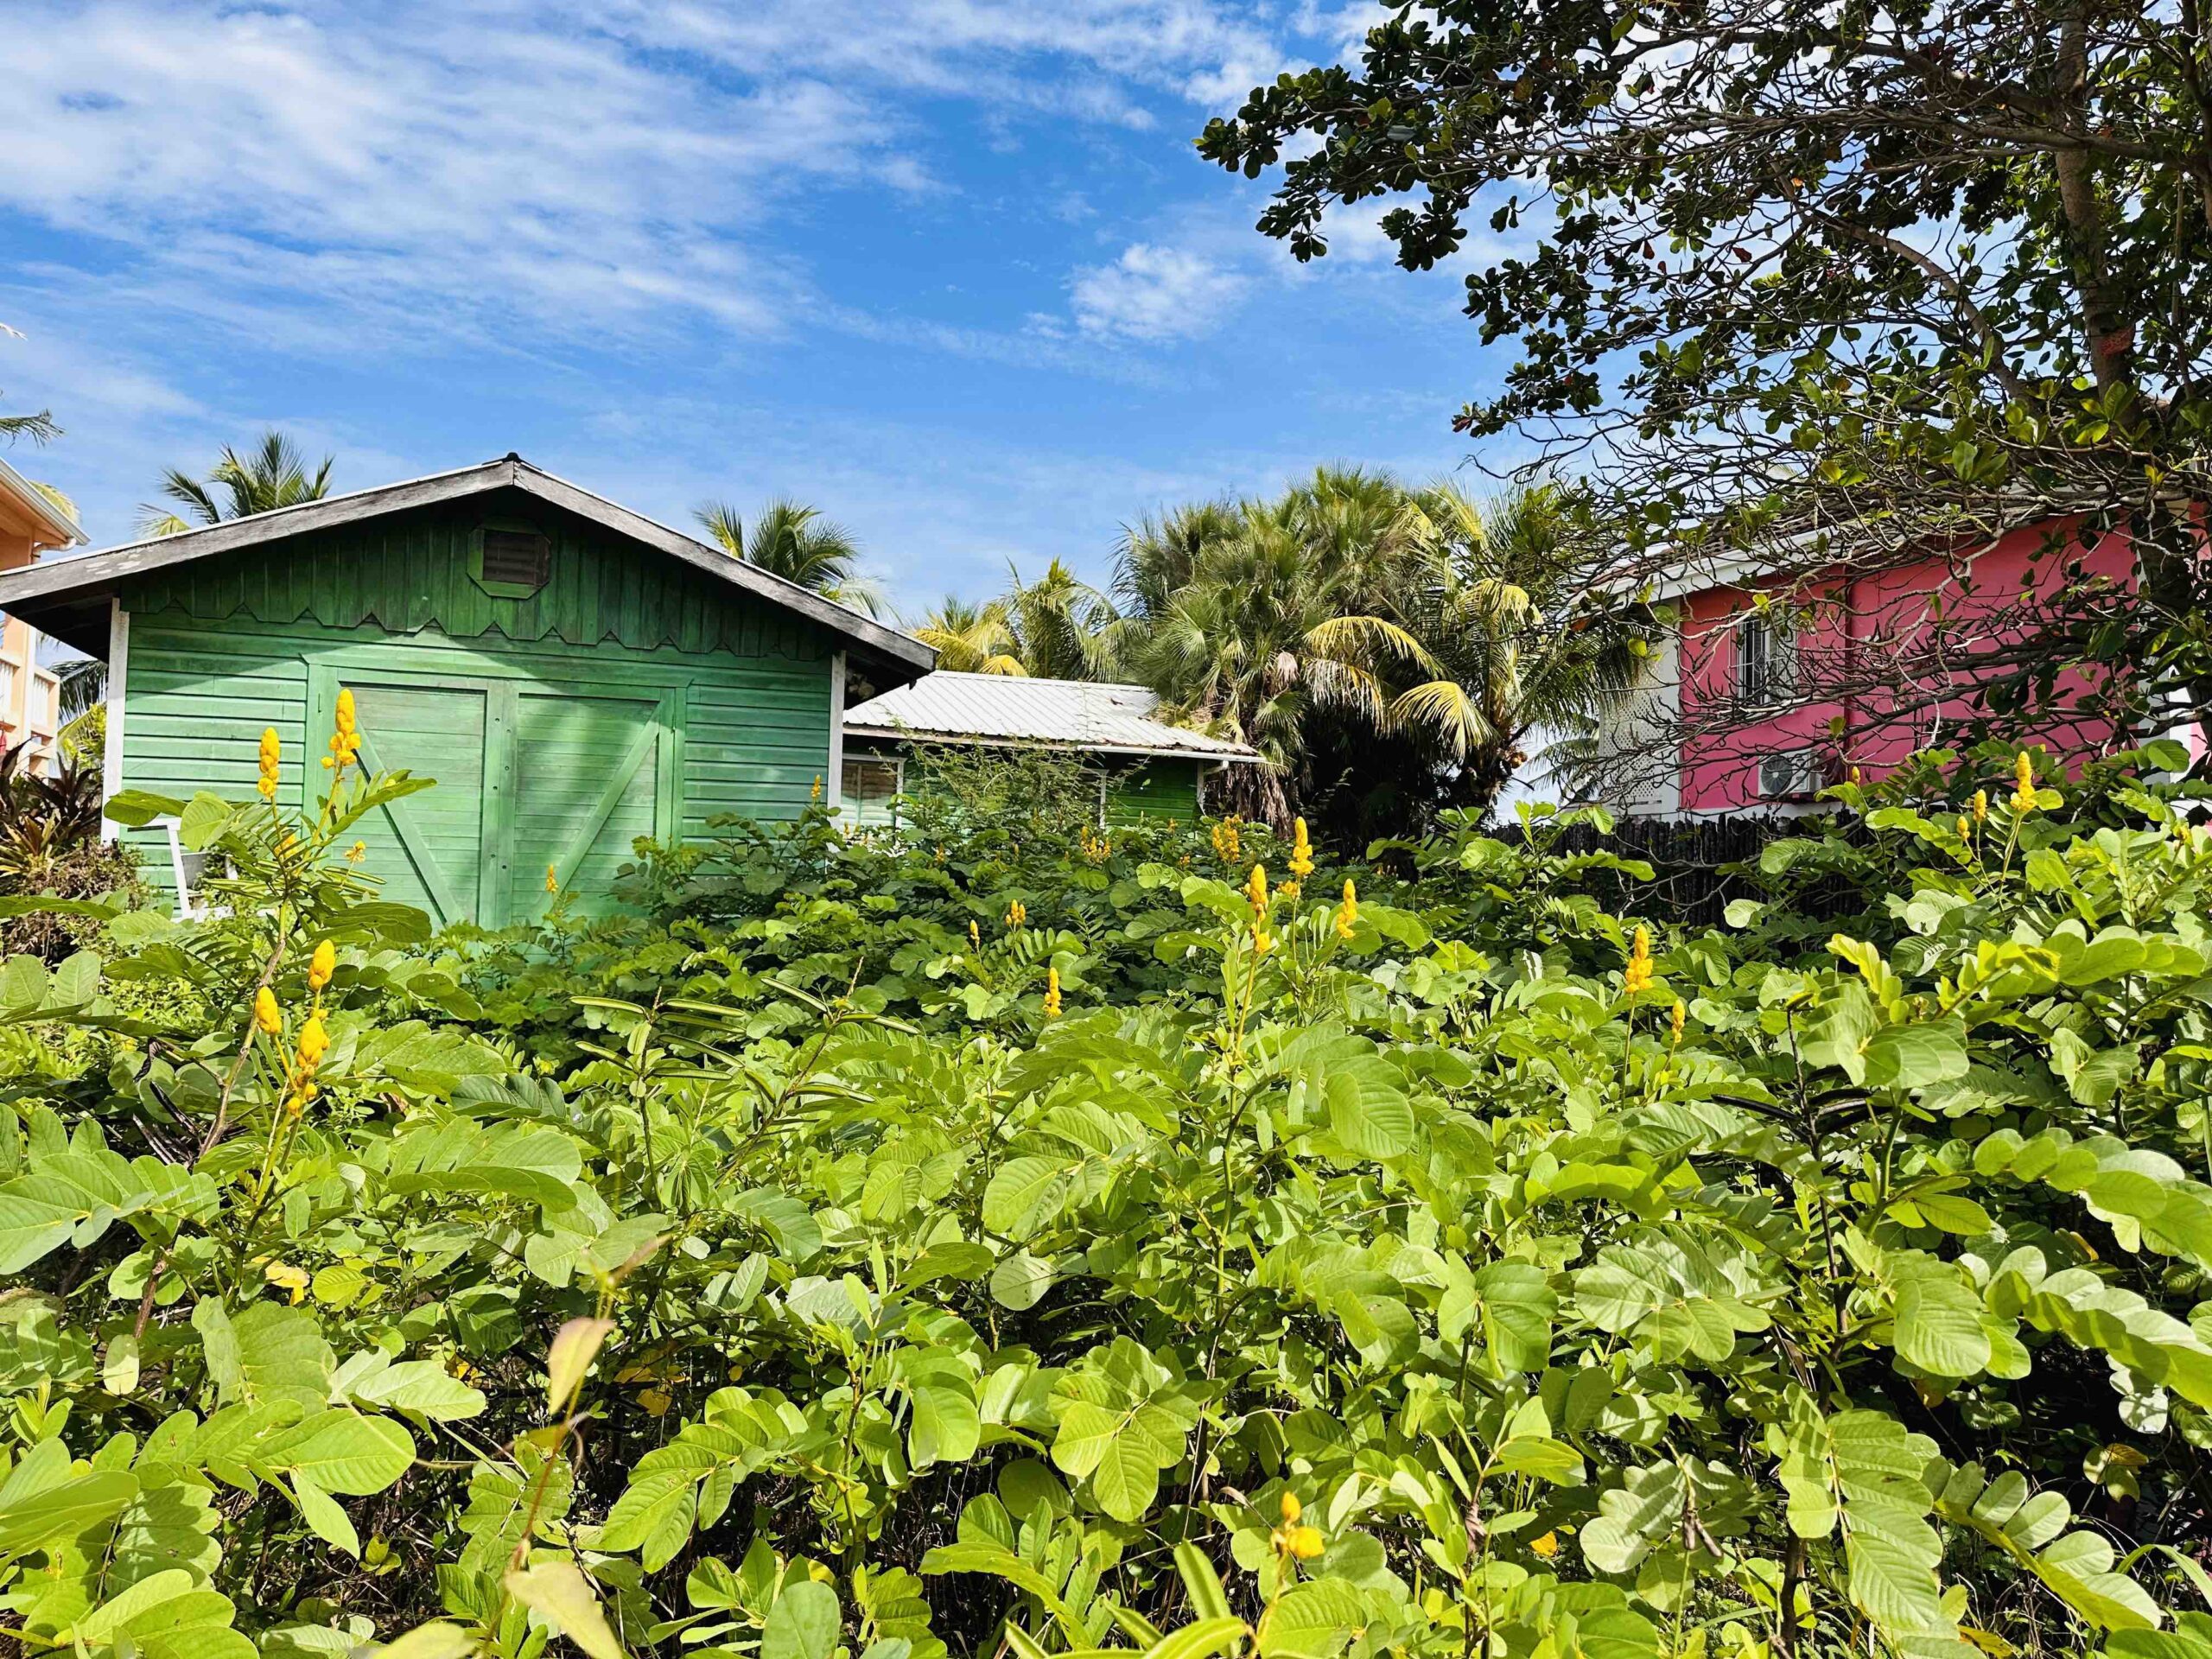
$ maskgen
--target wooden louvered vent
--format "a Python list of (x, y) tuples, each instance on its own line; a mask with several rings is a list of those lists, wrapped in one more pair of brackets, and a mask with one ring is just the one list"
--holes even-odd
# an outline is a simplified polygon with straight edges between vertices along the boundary
[(534, 588), (543, 585), (548, 577), (550, 555), (550, 538), (542, 534), (488, 528), (484, 538), (484, 575), (486, 581)]
[(488, 593), (499, 597), (527, 598), (536, 594), (550, 579), (551, 555), (550, 537), (529, 524), (493, 524), (480, 525), (472, 539), (470, 575)]

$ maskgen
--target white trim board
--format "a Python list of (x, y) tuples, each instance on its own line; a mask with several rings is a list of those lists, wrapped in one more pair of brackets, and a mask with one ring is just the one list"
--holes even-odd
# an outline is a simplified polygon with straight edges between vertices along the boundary
[[(118, 599), (111, 598), (110, 634), (107, 664), (102, 785), (103, 801), (122, 792), (130, 615)], [(103, 817), (100, 831), (102, 841), (113, 842), (120, 834), (122, 826)]]

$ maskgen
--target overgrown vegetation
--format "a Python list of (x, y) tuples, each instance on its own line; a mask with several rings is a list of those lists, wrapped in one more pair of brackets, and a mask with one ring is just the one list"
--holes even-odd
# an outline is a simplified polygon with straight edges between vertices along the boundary
[[(330, 1656), (379, 1643), (408, 1659), (532, 1659), (555, 1637), (590, 1654), (883, 1659), (1000, 1654), (1577, 1656), (2074, 1652), (2202, 1659), (2212, 1403), (2212, 1126), (2206, 923), (2212, 836), (2120, 766), (2070, 785), (1999, 753), (1840, 798), (1859, 830), (1769, 848), (1764, 891), (1716, 930), (1672, 931), (1592, 896), (1643, 872), (1615, 854), (1562, 851), (1557, 818), (1508, 843), (1460, 822), (1385, 853), (1402, 880), (1238, 825), (1109, 836), (1002, 814), (939, 842), (846, 841), (823, 814), (640, 862), (632, 891), (652, 914), (439, 941), (346, 856), (359, 817), (424, 781), (355, 773), (350, 699), (341, 699), (332, 805), (309, 822), (266, 804), (123, 797), (127, 818), (179, 810), (191, 844), (217, 853), (209, 921), (111, 912), (98, 951), (0, 969), (0, 1018), (71, 1064), (16, 1067), (0, 1123), (0, 1592), (18, 1645), (105, 1659)], [(1817, 878), (1851, 920), (1816, 923), (1792, 899)]]

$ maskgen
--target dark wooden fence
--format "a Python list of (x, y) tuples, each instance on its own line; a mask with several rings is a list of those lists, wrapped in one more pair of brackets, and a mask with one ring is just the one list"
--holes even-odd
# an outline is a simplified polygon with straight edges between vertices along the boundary
[[(1638, 912), (1690, 925), (1717, 925), (1732, 899), (1767, 897), (1767, 891), (1745, 870), (1755, 868), (1764, 847), (1777, 840), (1796, 836), (1816, 838), (1840, 831), (1853, 841), (1864, 833), (1855, 817), (1840, 825), (1817, 818), (1742, 814), (1689, 820), (1622, 819), (1604, 836), (1585, 823), (1564, 830), (1556, 848), (1570, 854), (1604, 850), (1651, 864), (1655, 880), (1642, 883), (1595, 871), (1584, 880), (1590, 891), (1625, 912)], [(1864, 897), (1848, 883), (1829, 880), (1795, 899), (1794, 908), (1816, 917), (1840, 916), (1858, 910)]]

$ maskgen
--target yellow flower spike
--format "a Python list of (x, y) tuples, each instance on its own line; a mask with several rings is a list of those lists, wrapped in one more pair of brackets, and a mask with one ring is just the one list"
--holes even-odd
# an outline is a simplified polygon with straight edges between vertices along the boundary
[(289, 1116), (296, 1116), (318, 1090), (313, 1078), (327, 1050), (330, 1040), (319, 1010), (310, 1014), (301, 1028), (289, 1079), (289, 1095), (284, 1107)]
[(1293, 878), (1300, 880), (1312, 873), (1314, 868), (1306, 824), (1302, 817), (1295, 819), (1294, 826), (1294, 845), (1287, 868)]
[(1686, 1027), (1687, 1009), (1684, 1002), (1677, 999), (1673, 1006), (1670, 1014), (1670, 1034), (1672, 1046), (1679, 1046), (1683, 1038)]
[(1026, 906), (1017, 899), (1010, 903), (1004, 918), (1004, 925), (1007, 931), (1017, 931), (1026, 925), (1027, 916)]
[(2017, 755), (2014, 772), (2016, 786), (2011, 802), (2015, 810), (2024, 814), (2033, 810), (2037, 804), (2033, 763), (2027, 751), (2024, 748)]
[(256, 993), (253, 1004), (254, 1023), (263, 1033), (273, 1038), (282, 1036), (282, 1019), (280, 1007), (270, 987), (263, 986)]
[(1056, 966), (1048, 966), (1047, 985), (1043, 1002), (1043, 1012), (1048, 1019), (1058, 1017), (1063, 1009), (1059, 977)]
[(818, 774), (814, 777), (811, 791), (811, 799), (817, 803), (822, 799), (823, 790), (823, 777)]
[(308, 986), (312, 992), (319, 993), (327, 986), (334, 971), (335, 962), (334, 947), (328, 939), (318, 943), (311, 957), (308, 976)]
[(1648, 988), (1652, 982), (1653, 974), (1649, 933), (1647, 927), (1638, 925), (1632, 936), (1631, 946), (1624, 976), (1624, 995), (1633, 996)]
[(277, 731), (272, 727), (265, 729), (260, 740), (258, 753), (258, 792), (265, 801), (273, 801), (277, 792), (281, 743)]
[(1298, 1524), (1302, 1516), (1302, 1504), (1294, 1492), (1285, 1490), (1281, 1497), (1281, 1514), (1283, 1523), (1287, 1526)]
[(972, 918), (968, 927), (971, 950), (980, 950), (981, 944), (979, 925)]
[(1245, 895), (1261, 918), (1264, 918), (1268, 904), (1268, 890), (1264, 865), (1255, 863), (1245, 889)]
[(1972, 798), (1972, 816), (1977, 823), (1985, 822), (1989, 815), (1987, 791), (1978, 789)]
[(556, 866), (550, 862), (546, 868), (544, 880), (544, 891), (550, 894), (557, 894), (560, 889)]
[(336, 701), (335, 712), (335, 724), (338, 734), (350, 739), (358, 736), (357, 703), (354, 694), (349, 688), (340, 690)]
[(1351, 878), (1347, 878), (1344, 885), (1342, 902), (1335, 915), (1335, 929), (1339, 938), (1348, 940), (1353, 937), (1358, 912), (1355, 883)]

